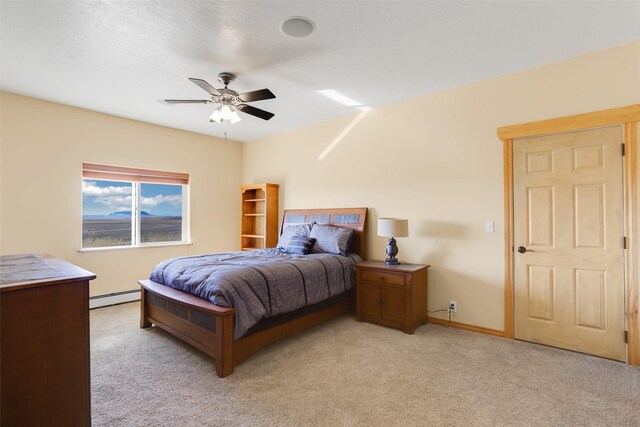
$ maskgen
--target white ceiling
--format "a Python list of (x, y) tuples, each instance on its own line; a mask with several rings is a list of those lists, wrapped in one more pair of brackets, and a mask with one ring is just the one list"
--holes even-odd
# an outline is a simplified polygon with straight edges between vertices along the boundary
[[(1, 68), (0, 86), (3, 90), (124, 117), (214, 136), (240, 141), (248, 141), (355, 112), (355, 107), (344, 107), (316, 93), (321, 89), (335, 89), (366, 106), (377, 106), (556, 61), (640, 39), (640, 1), (300, 1), (0, 1)], [(229, 86), (239, 92), (269, 88), (278, 98), (251, 104), (276, 114), (269, 122), (243, 114), (241, 122), (233, 125), (209, 123), (212, 105), (164, 105), (157, 99), (207, 99), (207, 93), (186, 79), (197, 76), (220, 88), (215, 76), (222, 71), (236, 72), (239, 78)], [(290, 16), (306, 16), (316, 23), (316, 32), (304, 39), (291, 39), (280, 32), (281, 21)]]

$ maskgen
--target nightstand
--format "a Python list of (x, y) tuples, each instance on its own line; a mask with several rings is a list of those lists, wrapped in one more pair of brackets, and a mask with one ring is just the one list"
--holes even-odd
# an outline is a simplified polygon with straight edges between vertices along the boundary
[(427, 297), (428, 271), (429, 265), (409, 264), (387, 265), (382, 261), (367, 261), (356, 264), (356, 287), (357, 297), (356, 320), (370, 322), (400, 329), (409, 334), (413, 334), (416, 327), (427, 322)]

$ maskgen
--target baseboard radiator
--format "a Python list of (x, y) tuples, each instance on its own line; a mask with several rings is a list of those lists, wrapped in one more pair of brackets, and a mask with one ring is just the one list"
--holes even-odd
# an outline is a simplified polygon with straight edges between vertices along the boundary
[(130, 290), (107, 294), (93, 296), (89, 298), (89, 308), (91, 309), (124, 303), (139, 300), (141, 299), (140, 289), (136, 289), (134, 290)]

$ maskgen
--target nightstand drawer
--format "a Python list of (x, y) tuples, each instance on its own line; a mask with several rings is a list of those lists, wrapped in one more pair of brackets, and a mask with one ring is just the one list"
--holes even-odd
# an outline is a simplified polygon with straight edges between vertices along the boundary
[(394, 273), (371, 270), (362, 270), (362, 280), (367, 281), (378, 283), (392, 284), (401, 285), (405, 285), (405, 275), (400, 273)]

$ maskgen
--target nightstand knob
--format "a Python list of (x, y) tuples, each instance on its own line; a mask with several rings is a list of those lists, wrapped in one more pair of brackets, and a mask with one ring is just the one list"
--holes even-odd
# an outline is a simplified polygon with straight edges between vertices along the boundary
[(384, 276), (382, 275), (380, 275), (379, 278), (380, 280), (384, 280)]

